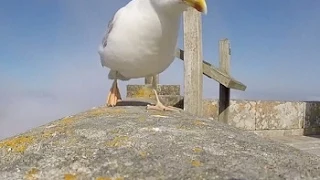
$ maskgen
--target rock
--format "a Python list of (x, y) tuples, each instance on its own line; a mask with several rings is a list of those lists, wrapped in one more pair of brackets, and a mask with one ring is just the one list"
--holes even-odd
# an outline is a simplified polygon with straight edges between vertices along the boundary
[(41, 179), (67, 179), (72, 180), (93, 179), (97, 180), (118, 179), (146, 179), (150, 180), (157, 179), (250, 179), (254, 180), (261, 179), (320, 179), (320, 157), (303, 152), (294, 148), (224, 124), (214, 120), (200, 118), (183, 113), (148, 111), (143, 107), (118, 107), (112, 108), (100, 107), (79, 114), (61, 119), (0, 142), (0, 180)]

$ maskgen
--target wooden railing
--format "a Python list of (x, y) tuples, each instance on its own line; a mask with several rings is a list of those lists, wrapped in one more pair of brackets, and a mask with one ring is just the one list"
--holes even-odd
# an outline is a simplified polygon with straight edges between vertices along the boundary
[[(230, 65), (231, 49), (229, 39), (223, 39), (219, 41), (219, 68), (218, 68), (204, 60), (203, 61), (202, 44), (202, 31), (201, 14), (193, 9), (190, 9), (184, 13), (184, 50), (180, 49), (176, 49), (176, 57), (184, 61), (184, 110), (190, 113), (197, 115), (202, 116), (203, 106), (202, 108), (203, 100), (202, 94), (203, 92), (203, 75), (204, 75), (216, 81), (220, 84), (219, 91), (219, 121), (228, 122), (228, 109), (230, 102), (230, 89), (245, 91), (246, 87), (244, 84), (234, 79), (230, 74)], [(152, 77), (148, 77), (144, 79), (146, 84), (151, 84), (152, 80)], [(158, 74), (156, 81), (159, 82), (159, 76)]]

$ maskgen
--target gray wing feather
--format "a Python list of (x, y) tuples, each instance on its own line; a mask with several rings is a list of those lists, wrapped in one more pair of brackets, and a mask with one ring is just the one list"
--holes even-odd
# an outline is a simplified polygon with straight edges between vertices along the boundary
[[(102, 40), (102, 48), (105, 48), (107, 45), (108, 41), (108, 37), (112, 30), (113, 29), (116, 18), (116, 14), (120, 12), (118, 10), (118, 12), (114, 14), (112, 18), (109, 22), (108, 25), (107, 30)], [(127, 78), (123, 76), (120, 72), (111, 69), (109, 72), (108, 77), (110, 79), (114, 79), (116, 78), (121, 80), (126, 81), (130, 80), (130, 78)], [(101, 63), (103, 67), (104, 65), (105, 67), (103, 59), (101, 59)]]
[(102, 53), (103, 54), (104, 49), (107, 45), (109, 35), (111, 32), (113, 28), (115, 20), (116, 14), (114, 14), (112, 18), (108, 23), (107, 29), (103, 37), (101, 45), (100, 44), (98, 52), (100, 55), (100, 59), (102, 67), (107, 66), (104, 61), (103, 57)]
[(103, 48), (107, 46), (108, 37), (113, 29), (114, 26), (120, 14), (121, 14), (125, 7), (120, 8), (113, 16), (112, 19), (108, 22), (108, 26), (105, 34), (103, 38), (102, 43)]
[(107, 46), (107, 40), (110, 33), (112, 31), (115, 19), (115, 14), (110, 21), (109, 21), (106, 33), (105, 34), (102, 41), (102, 46), (103, 48)]

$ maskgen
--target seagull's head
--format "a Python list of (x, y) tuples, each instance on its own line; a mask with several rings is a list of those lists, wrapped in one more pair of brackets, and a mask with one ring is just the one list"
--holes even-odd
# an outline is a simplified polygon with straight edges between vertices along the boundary
[(202, 13), (206, 14), (207, 12), (207, 7), (206, 0), (152, 0), (150, 1), (158, 5), (163, 8), (177, 11), (181, 12), (187, 10), (188, 6), (189, 7), (193, 8)]

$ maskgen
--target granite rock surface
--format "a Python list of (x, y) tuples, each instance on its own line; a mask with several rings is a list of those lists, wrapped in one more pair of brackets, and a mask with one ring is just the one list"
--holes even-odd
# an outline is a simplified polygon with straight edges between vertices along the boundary
[(72, 116), (61, 119), (13, 137), (0, 141), (0, 180), (41, 179), (49, 180), (54, 179), (78, 180), (87, 179), (100, 180), (145, 179), (149, 180), (164, 179), (248, 179), (252, 180), (263, 179), (320, 179), (320, 157), (303, 152), (287, 145), (282, 144), (216, 121), (197, 117), (182, 113), (148, 111), (143, 107), (124, 106), (112, 108), (100, 107)]

